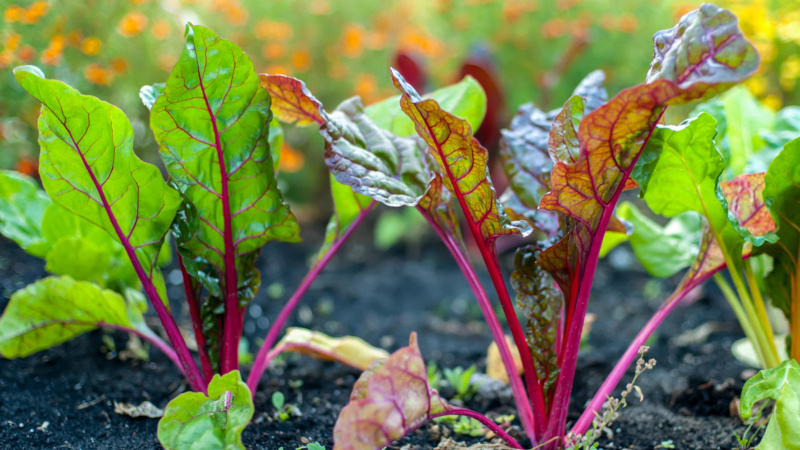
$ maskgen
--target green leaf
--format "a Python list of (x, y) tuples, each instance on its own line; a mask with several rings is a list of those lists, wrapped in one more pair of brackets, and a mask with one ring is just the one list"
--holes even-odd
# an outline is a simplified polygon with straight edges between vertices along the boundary
[(730, 178), (745, 173), (745, 168), (764, 144), (761, 132), (772, 128), (775, 121), (775, 113), (757, 100), (745, 86), (737, 86), (721, 96), (727, 123), (725, 136), (721, 143), (721, 147), (726, 158), (726, 165)]
[(237, 369), (222, 376), (215, 374), (208, 386), (208, 395), (197, 392), (185, 392), (169, 402), (158, 425), (158, 440), (167, 450), (180, 449), (224, 449), (229, 450), (245, 448), (241, 439), (241, 433), (250, 421), (254, 413), (254, 408), (250, 392)]
[[(296, 220), (283, 200), (277, 185), (268, 143), (269, 124), (271, 119), (269, 94), (261, 85), (252, 63), (245, 53), (232, 42), (221, 39), (208, 28), (188, 25), (186, 31), (186, 47), (168, 80), (163, 95), (156, 100), (151, 113), (151, 125), (161, 154), (172, 180), (196, 209), (199, 218), (196, 229), (190, 238), (181, 242), (182, 250), (211, 263), (215, 268), (221, 280), (225, 280), (226, 264), (225, 257), (236, 257), (237, 267), (253, 259), (244, 257), (258, 250), (270, 240), (299, 241), (299, 230)], [(242, 266), (236, 270), (246, 272), (250, 268)]]
[(658, 126), (642, 152), (639, 162), (633, 171), (632, 176), (639, 184), (641, 188), (640, 195), (655, 213), (670, 217), (690, 211), (695, 211), (706, 217), (716, 230), (721, 230), (727, 222), (725, 210), (716, 195), (717, 184), (724, 169), (724, 160), (714, 144), (715, 121), (711, 115), (704, 113), (683, 122), (677, 126)]
[(152, 108), (158, 98), (163, 95), (167, 83), (156, 83), (152, 85), (147, 85), (142, 87), (139, 92), (139, 96), (142, 102), (147, 108), (148, 110), (152, 110)]
[(324, 121), (320, 128), (320, 132), (325, 140), (325, 161), (334, 177), (341, 183), (352, 187), (354, 191), (390, 206), (415, 206), (427, 190), (432, 177), (425, 156), (423, 144), (416, 138), (401, 138), (377, 127), (366, 114), (359, 98), (355, 97), (342, 103), (331, 113), (322, 112)]
[(634, 204), (629, 202), (622, 202), (616, 209), (617, 217), (630, 223), (634, 229), (626, 239), (630, 244), (634, 253), (645, 269), (652, 275), (659, 278), (666, 278), (671, 276), (691, 265), (700, 249), (700, 240), (703, 222), (700, 215), (690, 212), (679, 214), (662, 227), (638, 210)]
[(769, 398), (776, 401), (775, 409), (770, 419), (765, 433), (760, 443), (756, 448), (763, 450), (777, 450), (781, 449), (792, 450), (800, 449), (800, 365), (794, 360), (787, 360), (777, 367), (761, 371), (746, 382), (743, 388), (740, 406), (740, 415), (745, 420), (750, 417), (754, 403)]
[(36, 257), (43, 258), (50, 249), (50, 244), (42, 234), (42, 222), (46, 209), (51, 205), (51, 200), (44, 192), (40, 190), (35, 180), (25, 175), (11, 171), (0, 171), (0, 234), (15, 241), (23, 250)]
[[(486, 95), (479, 83), (472, 76), (467, 76), (458, 83), (437, 90), (423, 96), (424, 99), (434, 99), (442, 109), (457, 117), (466, 121), (473, 130), (477, 130), (482, 122), (486, 112)], [(399, 137), (408, 137), (415, 134), (415, 125), (403, 112), (399, 107), (400, 99), (399, 95), (368, 106), (364, 112), (378, 127), (388, 131)]]
[(409, 346), (399, 349), (386, 359), (377, 360), (359, 377), (353, 388), (348, 405), (340, 412), (334, 427), (334, 450), (357, 449), (379, 449), (404, 436), (429, 420), (432, 415), (448, 410), (449, 406), (429, 384), (426, 367), (416, 341), (416, 333), (411, 333)]
[(121, 110), (94, 97), (83, 95), (60, 81), (44, 79), (40, 70), (30, 65), (16, 68), (14, 72), (20, 85), (43, 104), (39, 121), (40, 139), (40, 172), (45, 190), (54, 202), (103, 229), (136, 256), (136, 264), (141, 265), (144, 276), (162, 286), (161, 273), (156, 264), (165, 237), (180, 202), (178, 193), (167, 186), (158, 168), (140, 160), (133, 152), (133, 131), (129, 121)]
[(102, 327), (149, 334), (139, 308), (127, 304), (122, 296), (112, 291), (102, 289), (91, 283), (75, 280), (67, 276), (46, 278), (29, 285), (13, 294), (0, 320), (0, 354), (6, 358), (19, 358), (58, 345), (86, 332)]

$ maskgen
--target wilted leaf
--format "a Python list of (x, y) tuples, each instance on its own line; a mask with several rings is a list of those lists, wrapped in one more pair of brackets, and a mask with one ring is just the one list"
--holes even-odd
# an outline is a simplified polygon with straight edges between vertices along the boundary
[(362, 339), (352, 336), (347, 336), (336, 338), (331, 337), (322, 333), (302, 328), (290, 327), (282, 339), (276, 344), (275, 348), (282, 352), (293, 352), (308, 355), (319, 359), (339, 362), (343, 364), (364, 371), (375, 360), (389, 357), (388, 351), (372, 346)]
[(375, 361), (361, 376), (355, 384), (348, 404), (340, 413), (334, 428), (334, 450), (369, 450), (382, 448), (420, 426), (430, 419), (432, 415), (447, 410), (448, 406), (439, 396), (436, 390), (431, 388), (428, 382), (427, 371), (416, 341), (416, 334), (412, 332), (408, 347), (403, 347), (392, 354), (388, 359)]
[(120, 295), (112, 291), (102, 289), (91, 283), (74, 280), (67, 276), (62, 277), (49, 277), (29, 285), (13, 294), (0, 319), (0, 353), (6, 358), (19, 358), (58, 345), (84, 333), (102, 327), (146, 334), (152, 333), (145, 325), (139, 308), (128, 305)]
[(154, 418), (158, 418), (163, 417), (164, 411), (148, 401), (144, 401), (138, 405), (134, 405), (129, 403), (121, 403), (114, 401), (114, 412), (117, 414), (124, 415), (135, 418), (141, 417)]
[[(493, 341), (487, 349), (487, 360), (486, 375), (497, 380), (509, 383), (508, 373), (502, 360), (500, 352), (496, 342)], [(523, 374), (523, 367), (519, 352), (513, 340), (510, 336), (505, 336), (506, 341), (511, 353), (518, 376)]]
[(253, 417), (254, 409), (250, 391), (242, 380), (238, 369), (221, 376), (216, 374), (208, 384), (208, 396), (198, 392), (183, 393), (171, 401), (167, 406), (163, 416), (158, 425), (158, 441), (168, 450), (189, 449), (244, 449), (241, 438), (241, 433)]
[(800, 449), (800, 366), (797, 361), (790, 359), (777, 367), (761, 371), (745, 383), (739, 407), (740, 414), (745, 421), (751, 416), (753, 407), (756, 402), (769, 398), (776, 401), (775, 409), (771, 416), (765, 433), (760, 443), (756, 448), (764, 450), (776, 450), (780, 449), (795, 450)]

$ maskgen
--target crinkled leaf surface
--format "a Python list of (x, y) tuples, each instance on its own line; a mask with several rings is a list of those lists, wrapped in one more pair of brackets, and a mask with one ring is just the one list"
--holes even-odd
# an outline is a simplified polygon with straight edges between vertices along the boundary
[(44, 258), (51, 246), (43, 235), (41, 227), (45, 211), (51, 204), (49, 197), (40, 190), (35, 180), (23, 174), (11, 171), (0, 171), (0, 234), (15, 241), (24, 250), (35, 257)]
[(91, 283), (75, 280), (67, 276), (44, 278), (14, 293), (0, 318), (0, 354), (6, 358), (24, 357), (39, 351), (58, 345), (86, 332), (101, 327), (132, 330), (144, 333), (150, 333), (145, 324), (139, 308), (128, 306), (122, 296), (112, 291), (102, 289)]
[[(481, 124), (486, 113), (487, 101), (486, 95), (481, 86), (473, 77), (467, 76), (456, 84), (442, 88), (424, 95), (423, 98), (436, 100), (442, 109), (466, 121), (471, 126), (473, 130), (477, 130)], [(415, 134), (415, 125), (403, 112), (399, 106), (401, 96), (395, 96), (371, 105), (365, 109), (365, 113), (378, 127), (388, 131), (399, 137), (408, 137)]]
[(324, 121), (320, 128), (320, 132), (325, 140), (325, 161), (336, 180), (345, 185), (351, 186), (354, 191), (390, 206), (415, 206), (426, 192), (432, 177), (431, 171), (426, 164), (423, 146), (416, 137), (401, 138), (376, 126), (366, 114), (359, 98), (355, 97), (342, 103), (331, 113), (322, 113)]
[(793, 450), (800, 449), (800, 365), (794, 360), (787, 360), (777, 367), (761, 371), (746, 382), (743, 388), (739, 412), (743, 419), (749, 418), (753, 407), (756, 402), (769, 398), (776, 401), (775, 408), (770, 419), (765, 433), (760, 443), (756, 448), (763, 450), (776, 450), (780, 449)]
[[(553, 166), (551, 155), (551, 126), (561, 126), (570, 125), (575, 131), (584, 113), (591, 112), (606, 101), (607, 95), (602, 85), (605, 78), (603, 71), (595, 71), (586, 76), (575, 90), (571, 98), (564, 107), (546, 113), (538, 109), (532, 104), (522, 105), (513, 119), (510, 128), (502, 130), (502, 137), (500, 143), (500, 154), (505, 172), (509, 179), (509, 188), (503, 194), (500, 200), (513, 220), (527, 220), (533, 227), (543, 231), (550, 237), (556, 236), (558, 229), (558, 223), (556, 215), (549, 211), (537, 209), (541, 199), (550, 189), (550, 172)], [(565, 121), (574, 108), (576, 114)], [(558, 139), (559, 133), (552, 133), (554, 141)]]
[(309, 330), (304, 328), (290, 327), (282, 339), (276, 344), (275, 348), (280, 348), (284, 352), (293, 352), (308, 355), (322, 360), (335, 361), (362, 371), (367, 369), (374, 360), (389, 358), (389, 353), (382, 349), (373, 346), (360, 338), (352, 336), (346, 336), (335, 338), (320, 332)]
[(472, 130), (467, 122), (441, 109), (436, 100), (422, 100), (412, 86), (405, 82), (400, 74), (393, 70), (393, 79), (396, 87), (403, 93), (401, 97), (401, 108), (414, 122), (417, 132), (426, 142), (430, 151), (437, 163), (445, 186), (458, 200), (476, 237), (480, 236), (484, 242), (490, 242), (502, 235), (529, 234), (530, 228), (526, 222), (520, 221), (511, 222), (505, 213), (502, 205), (498, 204), (495, 191), (488, 174), (488, 153), (472, 135)]
[(412, 332), (408, 348), (404, 347), (396, 351), (387, 359), (375, 361), (360, 377), (355, 384), (348, 404), (340, 413), (334, 428), (334, 450), (369, 450), (382, 448), (412, 431), (423, 424), (434, 414), (446, 411), (449, 407), (433, 388), (429, 385), (426, 367), (416, 341), (416, 334)]
[(140, 160), (133, 152), (133, 133), (130, 123), (121, 110), (94, 97), (82, 95), (62, 82), (44, 79), (40, 70), (31, 66), (23, 66), (14, 70), (18, 83), (43, 104), (39, 121), (40, 139), (40, 172), (45, 190), (54, 202), (103, 229), (134, 253), (145, 274), (158, 286), (163, 284), (157, 262), (166, 235), (180, 202), (179, 194), (167, 186), (157, 168)]
[(196, 233), (182, 244), (184, 250), (211, 263), (222, 280), (226, 270), (225, 255), (231, 252), (241, 266), (247, 254), (257, 251), (270, 240), (299, 241), (297, 222), (282, 198), (275, 176), (268, 143), (269, 123), (271, 119), (269, 94), (262, 87), (249, 58), (232, 42), (221, 39), (209, 29), (188, 24), (186, 32), (186, 47), (168, 80), (163, 94), (156, 100), (151, 112), (151, 125), (161, 154), (172, 180), (196, 209), (199, 221)]
[(457, 214), (453, 202), (453, 195), (444, 187), (442, 177), (438, 173), (434, 173), (434, 177), (425, 196), (419, 202), (418, 207), (424, 212), (425, 216), (431, 220), (448, 236), (452, 237), (457, 245), (464, 247)]
[(800, 138), (789, 142), (770, 165), (765, 180), (764, 200), (777, 226), (777, 233), (779, 240), (775, 243), (765, 245), (760, 251), (770, 254), (775, 259), (773, 271), (768, 275), (764, 284), (773, 303), (789, 316), (793, 299), (797, 299), (800, 280), (797, 279), (798, 258), (800, 258)]
[(222, 376), (215, 374), (208, 386), (208, 395), (197, 392), (185, 392), (169, 402), (158, 425), (158, 441), (168, 450), (199, 449), (244, 449), (240, 435), (250, 421), (254, 412), (251, 394), (247, 386), (242, 380), (238, 370), (234, 370)]

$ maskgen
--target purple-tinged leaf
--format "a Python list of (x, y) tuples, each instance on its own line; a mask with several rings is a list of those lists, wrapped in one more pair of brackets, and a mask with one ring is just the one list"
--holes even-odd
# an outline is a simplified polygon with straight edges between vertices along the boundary
[(412, 431), (431, 419), (433, 415), (446, 411), (449, 407), (436, 391), (429, 385), (426, 367), (416, 341), (416, 334), (412, 332), (408, 347), (403, 347), (392, 354), (389, 358), (375, 361), (359, 378), (355, 384), (348, 404), (340, 413), (334, 428), (334, 450), (369, 450), (382, 448)]

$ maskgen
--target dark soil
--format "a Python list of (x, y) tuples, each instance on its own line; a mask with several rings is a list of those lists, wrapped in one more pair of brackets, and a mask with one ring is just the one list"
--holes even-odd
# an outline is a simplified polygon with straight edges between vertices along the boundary
[[(417, 331), (424, 357), (442, 367), (477, 365), (483, 371), (485, 352), (491, 339), (465, 281), (443, 247), (432, 241), (420, 248), (402, 248), (385, 254), (372, 249), (367, 231), (362, 230), (315, 282), (295, 316), (294, 323), (334, 335), (354, 334), (391, 351), (406, 344), (410, 331)], [(136, 449), (159, 448), (156, 438), (157, 419), (134, 419), (114, 413), (113, 401), (138, 404), (146, 399), (161, 407), (186, 388), (179, 373), (164, 356), (153, 350), (151, 361), (121, 360), (108, 353), (100, 330), (22, 360), (0, 360), (0, 448)], [(731, 342), (743, 336), (725, 301), (712, 291), (690, 306), (677, 309), (661, 327), (648, 356), (658, 360), (657, 367), (639, 379), (646, 401), (633, 400), (613, 428), (613, 435), (603, 442), (603, 448), (654, 448), (699, 449), (734, 448), (745, 427), (729, 412), (743, 384), (742, 375), (747, 368), (730, 355)], [(243, 438), (248, 449), (292, 449), (315, 440), (332, 449), (332, 427), (358, 375), (355, 370), (294, 355), (268, 370), (256, 396), (254, 423), (246, 428)], [(600, 385), (618, 357), (677, 280), (648, 284), (648, 291), (660, 286), (663, 291), (655, 300), (645, 300), (642, 292), (649, 277), (639, 268), (619, 271), (605, 260), (598, 269), (590, 311), (598, 315), (578, 365), (570, 420), (576, 419), (583, 405)], [(318, 240), (309, 238), (312, 242), (298, 245), (269, 244), (260, 259), (264, 286), (248, 313), (245, 329), (254, 350), (282, 304), (306, 272), (306, 259), (315, 251)], [(0, 241), (0, 307), (4, 307), (11, 292), (44, 275), (43, 263), (23, 253), (8, 241)], [(389, 448), (434, 449), (443, 427), (426, 426)], [(467, 405), (484, 413), (514, 413), (508, 391), (476, 399)], [(279, 389), (303, 414), (286, 422), (272, 421), (271, 394)], [(677, 345), (674, 338), (710, 322), (714, 331), (703, 339)], [(611, 256), (616, 266), (628, 266), (631, 257), (624, 249)], [(172, 299), (182, 299), (180, 286), (170, 286)], [(127, 337), (114, 334), (118, 348), (123, 348)], [(455, 435), (456, 439), (474, 443), (479, 440)], [(321, 236), (318, 229), (304, 234)], [(512, 255), (501, 257), (508, 264)]]

